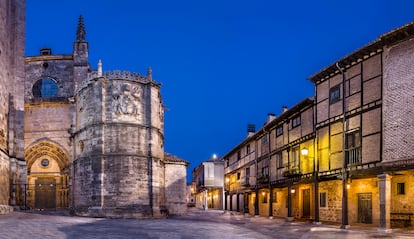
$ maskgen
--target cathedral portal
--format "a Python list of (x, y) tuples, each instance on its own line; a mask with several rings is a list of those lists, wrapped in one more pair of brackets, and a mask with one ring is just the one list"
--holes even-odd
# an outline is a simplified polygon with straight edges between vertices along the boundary
[(41, 140), (28, 147), (25, 151), (25, 157), (28, 169), (27, 204), (30, 208), (42, 209), (67, 208), (68, 206), (68, 176), (69, 154), (60, 146), (58, 144), (48, 140)]

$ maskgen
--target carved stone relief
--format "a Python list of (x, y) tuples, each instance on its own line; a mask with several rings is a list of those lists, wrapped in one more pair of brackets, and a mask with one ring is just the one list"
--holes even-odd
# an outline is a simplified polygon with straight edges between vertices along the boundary
[(115, 114), (121, 115), (121, 114), (134, 116), (139, 115), (140, 107), (140, 103), (142, 96), (142, 90), (140, 87), (136, 86), (132, 86), (128, 84), (123, 84), (115, 90), (112, 96), (113, 98), (113, 107)]

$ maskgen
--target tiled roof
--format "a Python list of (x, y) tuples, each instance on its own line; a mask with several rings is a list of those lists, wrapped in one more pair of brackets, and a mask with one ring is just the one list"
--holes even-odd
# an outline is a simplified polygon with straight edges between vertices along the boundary
[(179, 158), (179, 157), (169, 153), (165, 152), (164, 155), (164, 157), (165, 161), (173, 163), (184, 163), (188, 165), (189, 163), (189, 162), (183, 159)]

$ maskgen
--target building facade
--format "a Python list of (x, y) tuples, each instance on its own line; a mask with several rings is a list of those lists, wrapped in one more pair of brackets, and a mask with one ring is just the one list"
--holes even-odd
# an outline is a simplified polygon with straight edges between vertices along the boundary
[(26, 179), (26, 163), (23, 156), (23, 132), (24, 100), (23, 96), (24, 86), (24, 65), (25, 33), (25, 12), (26, 2), (23, 0), (6, 0), (0, 2), (0, 106), (0, 214), (8, 212), (13, 209), (9, 205), (20, 205), (24, 204), (24, 186), (20, 187), (15, 185), (22, 185)]
[(0, 161), (0, 203), (6, 211), (10, 211), (10, 206), (40, 209), (70, 209), (75, 215), (100, 217), (145, 218), (163, 217), (170, 215), (182, 215), (186, 213), (186, 168), (189, 163), (164, 151), (164, 109), (160, 89), (160, 84), (152, 79), (152, 69), (148, 69), (147, 75), (120, 71), (104, 72), (100, 61), (97, 70), (92, 69), (88, 60), (89, 50), (83, 18), (79, 18), (72, 54), (53, 54), (52, 49), (42, 48), (38, 56), (24, 57), (24, 31), (25, 1), (6, 1), (5, 6), (0, 7), (2, 17), (6, 16), (2, 30), (2, 46), (1, 85), (0, 94), (4, 99), (1, 114), (2, 129), (0, 133), (2, 145)]
[(193, 171), (193, 180), (195, 188), (193, 193), (195, 200), (195, 207), (206, 210), (211, 209), (223, 210), (223, 197), (224, 189), (223, 191), (224, 181), (224, 166), (222, 158), (213, 158), (203, 162), (197, 167)]
[(414, 126), (413, 112), (414, 98), (414, 91), (413, 87), (414, 73), (411, 66), (414, 58), (414, 23), (410, 23), (381, 36), (375, 41), (343, 58), (308, 79), (316, 85), (314, 98), (305, 100), (271, 120), (257, 132), (251, 135), (225, 155), (226, 193), (226, 209), (269, 217), (306, 218), (317, 222), (322, 221), (338, 222), (345, 228), (353, 224), (370, 224), (384, 229), (412, 225), (412, 204), (413, 190), (412, 177), (414, 165), (414, 154), (411, 150), (414, 144), (413, 130)]

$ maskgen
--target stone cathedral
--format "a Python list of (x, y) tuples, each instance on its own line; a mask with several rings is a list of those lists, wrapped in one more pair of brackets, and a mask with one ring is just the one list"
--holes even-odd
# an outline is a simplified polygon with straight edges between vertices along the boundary
[(181, 215), (186, 213), (185, 191), (187, 162), (173, 155), (164, 152), (164, 112), (159, 83), (152, 79), (152, 71), (149, 67), (146, 75), (122, 71), (103, 72), (101, 61), (97, 65), (97, 70), (92, 69), (88, 60), (88, 46), (83, 18), (79, 18), (72, 54), (54, 54), (50, 48), (42, 48), (38, 56), (24, 57), (24, 48), (25, 0), (8, 0), (0, 4), (1, 27), (0, 72), (0, 211), (6, 212), (14, 208), (48, 209), (67, 208), (76, 215), (97, 217), (152, 218), (164, 217), (168, 215)]

